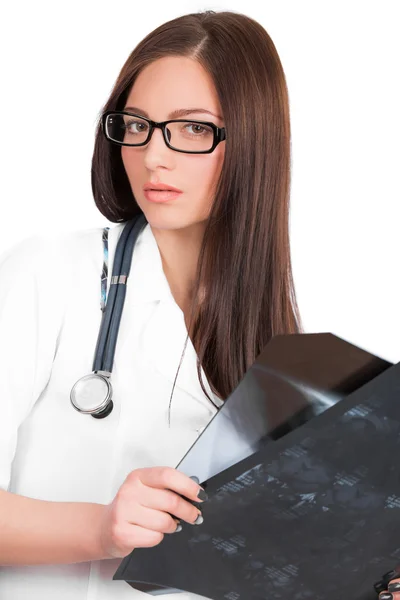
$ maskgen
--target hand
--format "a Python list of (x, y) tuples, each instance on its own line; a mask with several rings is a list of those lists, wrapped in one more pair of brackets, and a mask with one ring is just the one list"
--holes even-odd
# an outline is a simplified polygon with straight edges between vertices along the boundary
[(383, 576), (381, 580), (374, 585), (376, 591), (379, 592), (379, 600), (400, 600), (400, 572), (398, 567), (394, 570), (390, 571)]
[(388, 585), (388, 589), (380, 592), (379, 596), (379, 600), (400, 600), (400, 578), (398, 577), (390, 580)]
[(104, 507), (99, 534), (101, 551), (105, 558), (117, 558), (126, 556), (131, 553), (134, 548), (156, 546), (163, 540), (164, 535), (180, 531), (179, 518), (191, 524), (198, 524), (202, 522), (201, 512), (184, 498), (197, 502), (205, 500), (207, 496), (198, 483), (175, 469), (168, 467), (155, 467), (134, 470), (129, 474), (117, 493), (113, 501)]

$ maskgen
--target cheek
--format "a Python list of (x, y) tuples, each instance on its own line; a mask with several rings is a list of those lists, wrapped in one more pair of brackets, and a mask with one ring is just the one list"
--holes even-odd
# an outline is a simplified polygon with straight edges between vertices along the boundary
[(137, 173), (144, 168), (141, 160), (134, 156), (132, 152), (129, 148), (123, 146), (121, 150), (121, 157), (124, 168), (126, 172), (129, 177), (132, 175)]
[(129, 148), (122, 147), (121, 155), (122, 163), (129, 181), (132, 192), (135, 197), (138, 200), (142, 191), (142, 186), (149, 178), (145, 168), (143, 162), (139, 156), (133, 156), (133, 152), (129, 152)]
[(214, 201), (217, 183), (222, 169), (224, 153), (220, 151), (219, 153), (214, 152), (212, 155), (201, 157), (207, 159), (198, 163), (196, 167), (191, 170), (191, 177), (189, 181), (191, 196), (193, 200), (192, 209), (197, 220), (207, 220)]
[(205, 155), (202, 157), (196, 157), (197, 160), (183, 168), (185, 174), (184, 178), (188, 183), (192, 189), (196, 186), (198, 190), (202, 190), (206, 194), (214, 190), (222, 169), (224, 154), (223, 149), (217, 152), (218, 148), (210, 155)]

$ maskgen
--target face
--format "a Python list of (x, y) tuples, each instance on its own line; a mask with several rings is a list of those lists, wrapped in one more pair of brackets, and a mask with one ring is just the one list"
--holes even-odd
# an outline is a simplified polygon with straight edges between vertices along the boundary
[[(166, 146), (161, 129), (155, 128), (151, 139), (147, 145), (139, 147), (121, 146), (121, 157), (135, 198), (153, 229), (181, 229), (203, 224), (208, 218), (215, 194), (215, 187), (222, 168), (225, 148), (225, 141), (220, 142), (211, 154), (188, 154), (174, 151)], [(220, 127), (224, 126), (219, 101), (211, 78), (199, 63), (186, 57), (163, 57), (148, 65), (138, 76), (132, 87), (124, 108), (136, 106), (135, 114), (143, 115), (157, 122), (175, 118), (209, 121)], [(148, 183), (153, 184), (163, 183), (183, 191), (175, 199), (155, 203), (146, 198), (143, 187)], [(187, 116), (169, 117), (173, 110), (193, 108), (197, 110)], [(189, 133), (198, 132), (193, 125)], [(206, 110), (213, 114), (201, 112), (197, 109)]]

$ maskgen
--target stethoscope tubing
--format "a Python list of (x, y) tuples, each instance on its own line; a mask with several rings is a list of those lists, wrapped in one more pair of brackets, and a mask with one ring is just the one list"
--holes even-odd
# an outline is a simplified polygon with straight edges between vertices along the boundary
[(109, 293), (105, 309), (103, 315), (94, 357), (93, 367), (93, 371), (112, 372), (115, 351), (118, 335), (126, 294), (126, 284), (130, 271), (134, 246), (141, 231), (147, 223), (144, 215), (140, 215), (138, 219), (133, 220), (127, 223), (121, 234), (117, 249), (113, 263), (112, 278), (110, 282)]

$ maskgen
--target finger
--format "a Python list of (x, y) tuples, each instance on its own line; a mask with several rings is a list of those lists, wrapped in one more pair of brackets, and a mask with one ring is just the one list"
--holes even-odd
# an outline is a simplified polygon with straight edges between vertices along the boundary
[(194, 523), (199, 524), (201, 512), (198, 508), (181, 496), (170, 490), (159, 489), (143, 486), (135, 499), (141, 506), (171, 514), (178, 519), (192, 524)]
[(393, 591), (398, 592), (396, 591), (400, 591), (400, 577), (397, 577), (390, 579), (388, 586), (388, 591), (392, 592)]
[(196, 482), (195, 483), (199, 484), (200, 490), (198, 493), (197, 498), (197, 500), (204, 501), (208, 500), (208, 496), (204, 489), (200, 486), (200, 480), (195, 476), (190, 476), (191, 481), (192, 480)]
[(389, 585), (388, 590), (381, 591), (379, 595), (379, 600), (400, 600), (400, 591), (391, 591)]
[(133, 518), (128, 516), (127, 520), (130, 524), (139, 526), (145, 529), (165, 534), (171, 534), (182, 528), (178, 528), (179, 522), (171, 515), (165, 512), (142, 506), (136, 504)]
[(400, 597), (400, 578), (394, 578), (390, 580), (388, 587), (388, 593), (392, 593), (394, 600), (398, 600)]
[(146, 468), (133, 471), (131, 476), (138, 477), (143, 484), (149, 487), (171, 490), (187, 498), (196, 502), (202, 501), (201, 497), (198, 496), (202, 489), (197, 482), (184, 474), (171, 467), (160, 467), (156, 468)]

